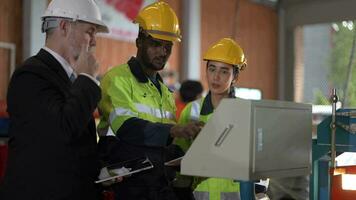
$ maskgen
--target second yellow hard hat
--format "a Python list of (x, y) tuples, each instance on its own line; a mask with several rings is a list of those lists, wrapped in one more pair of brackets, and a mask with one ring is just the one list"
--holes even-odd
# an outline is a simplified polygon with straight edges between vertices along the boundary
[(229, 38), (223, 38), (215, 44), (210, 47), (206, 52), (203, 58), (205, 60), (209, 60), (222, 62), (236, 66), (241, 70), (243, 70), (246, 66), (247, 62), (243, 51), (241, 47), (233, 40)]

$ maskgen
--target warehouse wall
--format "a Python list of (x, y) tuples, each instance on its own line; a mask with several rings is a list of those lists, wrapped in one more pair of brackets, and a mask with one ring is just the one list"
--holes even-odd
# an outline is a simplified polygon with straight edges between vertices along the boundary
[[(201, 50), (203, 54), (211, 44), (223, 37), (232, 37), (238, 41), (245, 51), (248, 61), (248, 67), (241, 75), (239, 79), (239, 86), (255, 88), (262, 90), (263, 98), (273, 99), (277, 98), (277, 71), (276, 67), (277, 53), (277, 20), (276, 11), (271, 8), (253, 3), (248, 0), (223, 0), (219, 1), (211, 0), (201, 0)], [(17, 53), (17, 64), (21, 61), (22, 44), (21, 40), (22, 36), (22, 0), (2, 0), (0, 7), (0, 11), (3, 15), (0, 19), (0, 41), (12, 42), (16, 43)], [(101, 74), (105, 73), (110, 67), (126, 62), (131, 56), (136, 54), (136, 48), (134, 43), (114, 40), (102, 37), (99, 37), (97, 41), (97, 55), (100, 62), (100, 70)], [(0, 99), (5, 98), (8, 79), (6, 75), (9, 67), (6, 58), (0, 50)], [(181, 64), (182, 56), (180, 43), (176, 43), (169, 61), (170, 69), (179, 72), (181, 68)], [(176, 12), (179, 18), (182, 19), (182, 0), (166, 0), (173, 8)], [(201, 78), (205, 86), (205, 64), (202, 60), (201, 65)]]
[[(100, 74), (104, 74), (108, 69), (112, 67), (126, 62), (131, 56), (136, 55), (136, 48), (135, 43), (115, 40), (110, 39), (102, 37), (99, 37), (97, 41), (97, 55), (99, 59), (101, 66), (100, 70)], [(175, 43), (171, 56), (169, 60), (170, 68), (173, 70), (178, 70), (180, 63), (180, 43)], [(165, 2), (169, 3), (175, 11), (180, 20), (181, 9), (180, 0), (165, 0)]]
[(345, 20), (352, 20), (356, 19), (356, 14), (355, 10), (356, 2), (355, 0), (280, 0), (278, 12), (279, 18), (278, 32), (279, 38), (278, 45), (279, 56), (278, 60), (279, 70), (279, 99), (294, 101), (295, 99), (295, 79), (295, 75), (294, 71), (296, 61), (295, 54), (295, 47), (294, 38), (296, 37), (295, 33), (295, 29), (299, 26), (321, 23), (327, 23)]
[[(1, 13), (0, 22), (0, 42), (12, 43), (16, 45), (16, 63), (20, 63), (22, 60), (22, 0), (1, 0), (0, 7), (0, 15)], [(4, 100), (6, 98), (7, 86), (9, 81), (10, 65), (10, 51), (0, 48), (0, 100)]]
[[(248, 68), (241, 74), (238, 85), (242, 87), (248, 87), (260, 89), (263, 94), (263, 98), (273, 99), (277, 98), (277, 15), (275, 10), (271, 8), (253, 3), (248, 0), (224, 0), (220, 1), (210, 0), (202, 0), (201, 5), (202, 20), (201, 27), (201, 48), (202, 54), (206, 51), (211, 44), (223, 37), (232, 37), (238, 41), (246, 52), (248, 63)], [(105, 38), (98, 38), (97, 54), (102, 64), (101, 73), (103, 73), (110, 67), (127, 61), (129, 57), (136, 54), (136, 48), (134, 43), (119, 41), (115, 41)], [(181, 63), (181, 50), (180, 43), (176, 43), (169, 61), (171, 69), (179, 71)], [(182, 20), (181, 13), (182, 1), (176, 0), (170, 0), (169, 3), (177, 13), (178, 17)], [(201, 61), (201, 78), (206, 87), (205, 72), (205, 62)]]
[[(277, 14), (275, 10), (269, 7), (253, 3), (248, 0), (223, 0), (219, 1), (211, 0), (204, 0), (202, 3), (202, 56), (211, 44), (223, 37), (232, 37), (239, 43), (244, 50), (247, 58), (248, 66), (245, 71), (241, 72), (238, 82), (238, 86), (245, 87), (256, 88), (262, 91), (263, 98), (272, 99), (277, 99), (277, 91), (277, 39)], [(205, 72), (205, 62), (202, 62), (201, 72)], [(205, 75), (201, 78), (205, 81)]]

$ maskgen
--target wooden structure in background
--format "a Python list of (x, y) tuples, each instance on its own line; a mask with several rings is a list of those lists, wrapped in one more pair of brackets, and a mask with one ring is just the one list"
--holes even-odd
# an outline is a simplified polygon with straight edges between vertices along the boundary
[[(245, 87), (261, 89), (263, 99), (276, 99), (278, 96), (278, 87), (277, 48), (277, 24), (278, 20), (277, 11), (267, 6), (259, 5), (248, 0), (223, 0), (221, 1), (209, 0), (202, 1), (202, 25), (201, 29), (202, 33), (202, 46), (201, 48), (202, 56), (209, 46), (223, 37), (231, 37), (237, 41), (241, 46), (246, 54), (248, 66), (245, 70), (241, 72), (238, 82), (239, 87)], [(203, 82), (205, 82), (205, 68), (206, 64), (202, 61), (201, 69)]]
[[(223, 37), (232, 37), (242, 46), (245, 51), (248, 61), (248, 66), (246, 70), (242, 72), (238, 82), (238, 86), (260, 89), (264, 98), (273, 99), (277, 98), (278, 71), (277, 66), (277, 15), (276, 10), (262, 5), (255, 4), (248, 0), (224, 0), (220, 1), (210, 0), (203, 0), (201, 3), (201, 17), (202, 21), (201, 26), (201, 49), (202, 55), (208, 48), (212, 44)], [(105, 38), (98, 38), (97, 54), (101, 63), (101, 74), (111, 67), (126, 62), (131, 56), (136, 54), (136, 48), (134, 43), (113, 40)], [(181, 61), (181, 52), (180, 43), (176, 43), (169, 61), (170, 68), (179, 72)], [(179, 18), (182, 19), (181, 14), (182, 1), (176, 0), (166, 0), (176, 12)], [(201, 80), (206, 87), (205, 72), (205, 62), (201, 61)]]
[[(242, 46), (245, 51), (248, 61), (248, 67), (240, 74), (238, 85), (242, 87), (256, 88), (262, 90), (263, 98), (272, 99), (278, 98), (277, 90), (278, 79), (277, 60), (277, 15), (276, 10), (265, 6), (256, 4), (248, 0), (224, 0), (220, 1), (210, 0), (201, 0), (201, 50), (202, 54), (206, 51), (209, 46), (218, 40), (223, 37), (232, 37)], [(2, 0), (0, 7), (0, 41), (13, 43), (16, 44), (16, 63), (19, 64), (22, 60), (22, 0)], [(114, 40), (102, 37), (98, 37), (97, 42), (97, 55), (100, 62), (100, 74), (105, 73), (109, 68), (126, 62), (131, 56), (136, 55), (136, 48), (135, 43)], [(5, 99), (8, 81), (9, 59), (9, 51), (0, 50), (0, 99)], [(179, 72), (181, 65), (181, 50), (180, 43), (175, 43), (172, 54), (169, 60), (169, 69)], [(179, 19), (182, 19), (181, 14), (182, 0), (165, 0), (171, 5), (178, 15)], [(201, 80), (205, 85), (205, 62), (201, 61)]]
[[(0, 42), (12, 43), (16, 45), (16, 64), (19, 64), (22, 60), (22, 14), (23, 16), (22, 9), (22, 0), (1, 0), (0, 7), (0, 11), (1, 15), (0, 20)], [(0, 100), (4, 100), (6, 98), (6, 94), (9, 80), (10, 64), (10, 50), (6, 49), (0, 49)]]
[[(97, 42), (97, 55), (99, 59), (100, 63), (100, 74), (104, 74), (107, 70), (114, 66), (116, 66), (127, 62), (131, 56), (135, 56), (137, 51), (136, 44), (133, 42), (120, 41), (107, 38), (103, 37), (98, 37)], [(168, 61), (170, 69), (178, 71), (180, 64), (180, 43), (176, 42), (173, 47), (172, 53)], [(180, 15), (181, 13), (180, 6), (181, 0), (165, 0), (168, 4), (172, 6), (177, 15), (179, 19), (181, 19)]]

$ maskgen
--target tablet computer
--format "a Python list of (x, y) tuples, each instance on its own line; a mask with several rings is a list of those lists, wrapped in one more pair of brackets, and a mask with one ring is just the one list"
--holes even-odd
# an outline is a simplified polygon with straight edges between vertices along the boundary
[(114, 179), (120, 177), (127, 176), (143, 171), (151, 169), (154, 167), (151, 161), (146, 157), (139, 157), (141, 158), (136, 158), (134, 159), (121, 162), (110, 165), (103, 168), (100, 173), (99, 178), (95, 183), (99, 183)]
[(172, 160), (168, 161), (163, 164), (166, 166), (179, 166), (181, 163), (182, 158), (183, 160), (183, 156), (181, 157), (179, 157)]

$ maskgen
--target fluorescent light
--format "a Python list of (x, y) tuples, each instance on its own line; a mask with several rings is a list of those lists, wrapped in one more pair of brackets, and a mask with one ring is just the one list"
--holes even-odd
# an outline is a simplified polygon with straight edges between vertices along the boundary
[(356, 153), (354, 152), (345, 152), (336, 157), (336, 162), (338, 167), (343, 166), (347, 166), (356, 165)]
[(345, 190), (356, 190), (356, 175), (354, 174), (343, 174), (342, 177), (342, 189)]
[(242, 98), (243, 99), (254, 100), (258, 100), (262, 99), (262, 94), (261, 90), (257, 89), (245, 88), (235, 88), (235, 93), (236, 97)]

